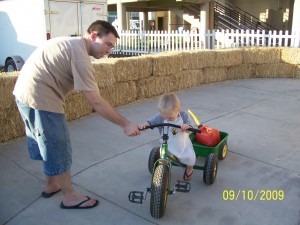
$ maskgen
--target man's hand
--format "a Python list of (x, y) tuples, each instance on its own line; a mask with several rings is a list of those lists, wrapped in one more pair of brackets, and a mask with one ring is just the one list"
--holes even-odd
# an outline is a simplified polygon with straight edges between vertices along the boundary
[(128, 136), (132, 137), (135, 136), (140, 135), (140, 131), (138, 125), (134, 123), (129, 121), (123, 128), (124, 133)]

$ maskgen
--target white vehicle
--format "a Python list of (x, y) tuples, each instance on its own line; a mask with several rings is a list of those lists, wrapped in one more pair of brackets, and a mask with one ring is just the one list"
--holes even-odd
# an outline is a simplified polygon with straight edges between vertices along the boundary
[(107, 21), (107, 0), (22, 0), (0, 0), (0, 28), (1, 32), (0, 37), (0, 67), (2, 66), (6, 72), (14, 71), (21, 69), (25, 61), (36, 48), (48, 39), (60, 36), (80, 36), (84, 35), (89, 25), (96, 20), (103, 20)]

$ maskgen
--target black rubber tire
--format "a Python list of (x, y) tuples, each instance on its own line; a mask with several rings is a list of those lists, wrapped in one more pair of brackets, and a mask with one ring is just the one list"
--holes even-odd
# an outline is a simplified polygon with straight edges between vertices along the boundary
[(166, 165), (158, 165), (155, 170), (152, 178), (151, 189), (150, 211), (151, 216), (154, 218), (158, 219), (163, 217), (165, 213), (167, 203), (167, 199), (169, 194), (169, 167)]
[(214, 183), (217, 174), (218, 164), (218, 160), (216, 155), (211, 153), (212, 154), (209, 154), (205, 162), (205, 164), (203, 174), (203, 180), (205, 184), (210, 185)]
[(160, 157), (160, 147), (154, 147), (151, 151), (149, 156), (148, 163), (148, 169), (151, 175), (153, 172), (153, 168), (155, 163)]
[(5, 66), (4, 70), (6, 71), (4, 72), (10, 72), (17, 71), (17, 68), (15, 63), (13, 59), (9, 59), (6, 63)]
[(218, 159), (221, 160), (225, 159), (227, 155), (228, 147), (227, 143), (225, 140), (220, 147), (218, 153)]

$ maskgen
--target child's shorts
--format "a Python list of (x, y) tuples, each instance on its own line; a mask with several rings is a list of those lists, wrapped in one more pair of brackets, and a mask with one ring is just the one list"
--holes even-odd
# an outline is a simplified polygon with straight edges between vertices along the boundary
[(44, 168), (44, 174), (47, 176), (54, 176), (62, 174), (69, 170), (72, 162), (72, 150), (70, 141), (70, 137), (66, 122), (65, 115), (60, 113), (56, 113), (40, 110), (34, 109), (16, 100), (17, 105), (25, 125), (25, 129), (27, 138), (27, 142), (29, 154), (31, 159), (38, 160), (43, 160)]

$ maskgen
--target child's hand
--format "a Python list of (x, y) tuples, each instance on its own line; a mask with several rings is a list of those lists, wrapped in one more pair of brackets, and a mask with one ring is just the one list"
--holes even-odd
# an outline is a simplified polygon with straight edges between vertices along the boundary
[(137, 125), (139, 126), (137, 127), (141, 130), (143, 130), (145, 127), (150, 125), (149, 122), (146, 122), (142, 124)]
[(189, 125), (187, 124), (182, 124), (181, 127), (182, 130), (185, 131), (192, 126)]

